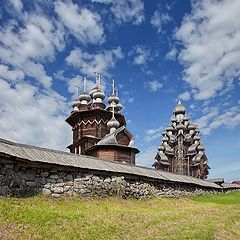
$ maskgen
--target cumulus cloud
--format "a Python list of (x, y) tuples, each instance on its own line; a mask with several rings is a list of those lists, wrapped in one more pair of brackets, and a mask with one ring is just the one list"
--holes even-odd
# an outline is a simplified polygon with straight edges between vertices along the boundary
[(171, 49), (168, 53), (167, 51), (167, 54), (165, 56), (166, 59), (171, 60), (176, 60), (177, 56), (178, 53), (176, 48)]
[(9, 3), (13, 6), (16, 11), (21, 12), (22, 8), (23, 10), (23, 5), (21, 1), (22, 0), (10, 0)]
[(158, 127), (160, 128), (149, 129), (146, 131), (144, 139), (145, 139), (145, 141), (149, 142), (154, 140), (156, 139), (160, 139), (163, 128), (164, 127)]
[(91, 43), (95, 44), (98, 43), (102, 43), (104, 40), (104, 32), (100, 15), (86, 8), (80, 7), (76, 4), (71, 1), (56, 1), (54, 5), (55, 5), (55, 12), (57, 13), (60, 20), (67, 29), (81, 42), (86, 44)]
[(229, 128), (233, 128), (240, 124), (240, 110), (239, 106), (235, 106), (228, 108), (220, 112), (219, 107), (208, 107), (204, 109), (204, 116), (201, 117), (194, 122), (199, 125), (201, 131), (204, 135), (208, 135), (212, 132), (211, 131), (217, 128), (222, 127), (224, 126)]
[(144, 14), (144, 4), (142, 0), (123, 0), (119, 1), (111, 0), (92, 0), (92, 2), (96, 2), (106, 4), (110, 4), (110, 9), (115, 18), (117, 22), (117, 23), (122, 24), (122, 23), (131, 22), (136, 25), (137, 25), (141, 24), (144, 20), (145, 19)]
[(239, 18), (240, 0), (232, 0), (230, 5), (228, 0), (219, 1), (213, 0), (204, 0), (202, 1), (194, 1), (192, 7), (192, 12), (185, 17), (180, 28), (176, 31), (175, 36), (177, 40), (181, 42), (183, 48), (180, 50), (179, 59), (181, 63), (185, 66), (184, 75), (184, 80), (189, 83), (194, 90), (194, 98), (204, 100), (213, 97), (225, 88), (225, 91), (231, 89), (235, 79), (239, 78), (240, 74), (240, 21), (236, 21)]
[(121, 49), (122, 48), (118, 47), (110, 50), (102, 50), (102, 51), (95, 54), (91, 54), (87, 52), (86, 52), (79, 48), (74, 48), (66, 59), (66, 61), (68, 64), (78, 68), (83, 73), (88, 74), (92, 74), (96, 71), (100, 72), (104, 74), (107, 74), (110, 69), (114, 67), (117, 61), (123, 58), (123, 54)]
[(171, 22), (171, 17), (166, 13), (164, 13), (159, 9), (155, 11), (151, 19), (151, 24), (156, 28), (158, 33), (160, 33), (162, 30), (163, 25), (169, 22), (170, 20)]
[(61, 30), (50, 20), (46, 16), (35, 14), (23, 15), (23, 22), (22, 27), (15, 23), (10, 23), (0, 29), (0, 35), (5, 37), (0, 39), (0, 60), (4, 63), (23, 72), (27, 75), (34, 78), (40, 82), (45, 88), (50, 88), (53, 79), (49, 76), (47, 74), (42, 63), (47, 60), (52, 61), (54, 58), (56, 49), (60, 50), (64, 48), (63, 38), (63, 34)]
[(182, 93), (178, 96), (183, 100), (186, 100), (184, 101), (190, 100), (191, 96), (191, 94), (187, 91), (186, 91)]
[(145, 86), (149, 92), (155, 92), (162, 88), (163, 84), (160, 82), (156, 80), (151, 81), (145, 82)]
[(13, 86), (9, 83), (2, 79), (0, 79), (0, 124), (0, 137), (19, 142), (21, 142), (48, 147), (49, 148), (55, 148), (64, 150), (67, 145), (71, 142), (71, 132), (64, 120), (66, 112), (70, 112), (67, 107), (66, 100), (55, 92), (41, 93), (38, 88), (26, 83), (17, 83)]
[[(67, 81), (68, 87), (68, 91), (74, 95), (76, 96), (77, 94), (77, 87), (79, 87), (79, 91), (83, 91), (83, 83), (82, 76), (78, 75), (76, 75), (76, 76), (70, 79), (66, 79)], [(89, 91), (96, 85), (95, 81), (87, 79), (86, 82), (86, 90)], [(101, 86), (104, 91), (105, 88), (105, 81), (101, 81)]]
[(14, 69), (10, 69), (7, 65), (0, 64), (0, 78), (4, 78), (3, 79), (15, 82), (23, 80), (25, 76), (24, 72), (18, 69), (12, 68)]
[(148, 48), (145, 46), (144, 46), (139, 45), (135, 46), (129, 54), (131, 56), (133, 56), (133, 64), (138, 65), (143, 65), (147, 63), (145, 62), (152, 60), (151, 52), (150, 52), (149, 48)]

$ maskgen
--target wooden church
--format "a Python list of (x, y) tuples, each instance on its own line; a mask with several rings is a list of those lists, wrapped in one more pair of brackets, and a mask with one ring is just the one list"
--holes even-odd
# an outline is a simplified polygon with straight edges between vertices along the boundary
[(178, 174), (185, 175), (189, 175), (198, 178), (205, 179), (207, 178), (209, 166), (208, 165), (208, 159), (205, 153), (205, 146), (201, 143), (200, 132), (198, 126), (190, 122), (188, 117), (186, 113), (186, 109), (180, 99), (173, 111), (173, 115), (171, 119), (171, 122), (168, 127), (166, 127), (162, 134), (162, 141), (158, 149), (153, 166), (157, 169)]
[[(104, 104), (105, 94), (101, 86), (101, 77), (100, 73), (96, 73), (96, 82), (94, 88), (89, 92), (86, 91), (86, 78), (83, 78), (83, 90), (77, 99), (74, 100), (72, 105), (73, 109), (66, 121), (72, 128), (73, 134), (73, 143), (68, 146), (71, 153), (93, 156), (102, 159), (135, 165), (135, 155), (140, 151), (133, 146), (133, 136), (126, 127), (125, 117), (121, 113), (122, 107), (120, 100), (115, 91), (114, 79), (112, 83), (112, 94), (107, 98), (108, 105)], [(190, 175), (194, 177), (203, 179), (207, 178), (209, 168), (204, 146), (200, 141), (200, 132), (198, 127), (190, 122), (186, 114), (186, 109), (180, 100), (174, 110), (170, 125), (163, 132), (162, 142), (158, 148), (154, 164), (155, 169), (183, 175)]]
[(114, 79), (112, 85), (112, 95), (108, 97), (108, 107), (104, 102), (105, 94), (101, 87), (101, 77), (100, 73), (96, 73), (96, 86), (89, 92), (86, 91), (86, 78), (83, 79), (84, 84), (83, 91), (78, 98), (74, 100), (72, 105), (73, 109), (70, 115), (65, 121), (72, 127), (73, 135), (73, 143), (68, 146), (71, 153), (87, 155), (102, 159), (116, 161), (129, 164), (135, 164), (135, 155), (140, 152), (138, 149), (132, 146), (133, 142), (133, 136), (126, 127), (125, 117), (121, 113), (122, 107), (120, 100), (115, 91)]

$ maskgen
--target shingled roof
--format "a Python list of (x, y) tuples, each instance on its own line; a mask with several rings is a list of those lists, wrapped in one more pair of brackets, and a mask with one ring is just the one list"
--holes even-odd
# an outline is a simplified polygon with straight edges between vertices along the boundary
[(179, 183), (191, 184), (206, 187), (220, 189), (221, 187), (214, 183), (199, 179), (188, 176), (180, 175), (175, 174), (138, 166), (125, 164), (116, 162), (103, 160), (96, 158), (88, 156), (69, 153), (62, 151), (55, 150), (28, 145), (13, 142), (0, 138), (0, 156), (11, 156), (16, 157), (19, 161), (24, 160), (32, 162), (45, 163), (56, 165), (72, 167), (97, 171), (101, 171), (114, 173), (119, 174), (124, 174), (142, 177), (146, 177), (152, 180), (167, 181)]

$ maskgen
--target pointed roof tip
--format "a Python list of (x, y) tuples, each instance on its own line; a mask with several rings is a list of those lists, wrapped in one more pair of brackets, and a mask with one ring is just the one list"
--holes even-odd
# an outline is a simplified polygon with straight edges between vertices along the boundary
[(182, 113), (186, 113), (186, 109), (182, 102), (180, 97), (178, 97), (178, 103), (175, 107), (173, 111), (174, 114)]

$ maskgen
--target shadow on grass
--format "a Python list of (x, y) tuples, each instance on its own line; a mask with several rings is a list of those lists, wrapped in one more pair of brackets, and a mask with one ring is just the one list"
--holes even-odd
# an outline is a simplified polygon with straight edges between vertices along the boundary
[(234, 191), (236, 192), (223, 193), (219, 193), (215, 195), (197, 196), (190, 197), (188, 198), (194, 201), (201, 202), (212, 203), (226, 205), (239, 204), (240, 206), (240, 191)]

